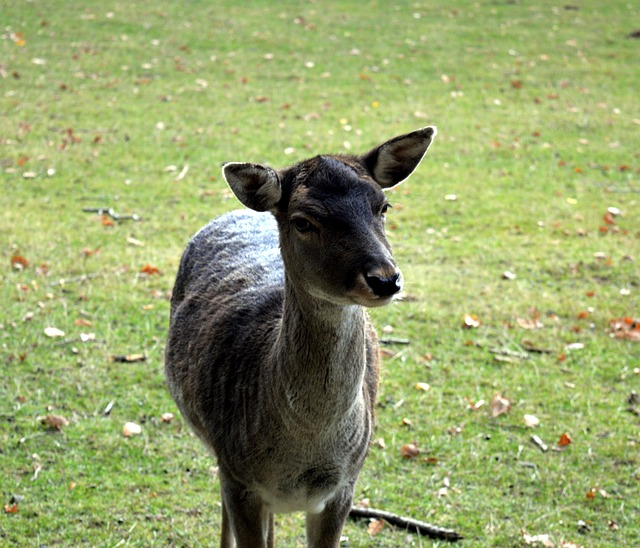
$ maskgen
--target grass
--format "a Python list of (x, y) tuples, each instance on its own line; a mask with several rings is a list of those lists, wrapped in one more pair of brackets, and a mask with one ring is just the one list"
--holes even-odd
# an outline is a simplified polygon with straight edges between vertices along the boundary
[[(205, 546), (213, 544), (221, 523), (214, 464), (179, 418), (164, 424), (160, 415), (176, 410), (164, 386), (162, 355), (168, 320), (168, 297), (186, 239), (210, 218), (238, 206), (219, 175), (223, 161), (266, 162), (278, 167), (321, 152), (364, 151), (382, 140), (427, 124), (439, 125), (439, 136), (419, 171), (391, 197), (390, 236), (407, 281), (407, 300), (372, 313), (375, 324), (412, 344), (386, 347), (376, 436), (385, 442), (373, 447), (357, 486), (357, 499), (369, 498), (372, 506), (457, 528), (468, 546), (518, 546), (532, 541), (523, 533), (586, 546), (640, 545), (640, 421), (629, 395), (640, 390), (640, 345), (610, 336), (610, 319), (638, 315), (640, 278), (639, 186), (638, 40), (630, 38), (639, 9), (627, 1), (563, 3), (521, 1), (352, 3), (192, 2), (30, 2), (3, 0), (0, 48), (0, 230), (1, 242), (0, 472), (4, 510), (0, 516), (0, 545), (152, 545)], [(373, 538), (364, 523), (349, 522), (344, 546), (438, 545), (387, 527)], [(301, 515), (278, 515), (279, 546), (302, 546), (304, 541)], [(490, 402), (496, 393), (512, 402), (509, 412), (493, 418), (489, 403), (472, 412), (468, 403)], [(142, 219), (107, 222), (82, 207), (108, 207)], [(562, 450), (542, 452), (529, 438), (534, 432), (552, 449), (565, 432), (573, 442)], [(39, 417), (61, 415), (70, 422), (58, 432), (44, 427)], [(142, 435), (124, 439), (121, 428), (127, 420), (142, 424)], [(402, 459), (400, 448), (413, 441), (420, 447), (418, 458)], [(475, 314), (482, 324), (473, 330), (461, 327), (464, 314)], [(144, 362), (116, 362), (112, 355), (145, 354)], [(623, 211), (611, 225), (602, 220), (609, 206)], [(524, 425), (524, 413), (541, 419), (534, 431)], [(46, 326), (66, 332), (62, 338), (47, 338)], [(25, 269), (13, 267), (16, 255), (29, 260)], [(428, 392), (416, 390), (416, 381), (431, 384)], [(81, 342), (80, 333), (93, 333), (96, 340)], [(160, 272), (140, 273), (146, 264)]]

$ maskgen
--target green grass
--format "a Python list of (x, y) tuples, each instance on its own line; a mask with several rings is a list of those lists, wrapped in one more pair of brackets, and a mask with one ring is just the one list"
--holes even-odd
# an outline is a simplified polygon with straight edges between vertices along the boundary
[[(609, 320), (639, 314), (640, 267), (639, 41), (628, 36), (638, 28), (639, 10), (632, 2), (475, 2), (248, 2), (82, 2), (2, 0), (3, 25), (0, 42), (0, 302), (0, 482), (3, 506), (18, 496), (17, 513), (0, 512), (0, 545), (140, 545), (211, 546), (219, 532), (220, 510), (214, 464), (178, 416), (170, 425), (161, 421), (162, 412), (177, 412), (164, 385), (162, 355), (168, 320), (168, 299), (181, 253), (190, 235), (213, 216), (239, 206), (222, 180), (219, 167), (223, 161), (266, 162), (278, 167), (321, 152), (365, 151), (384, 139), (433, 123), (440, 132), (425, 162), (406, 184), (393, 192), (389, 234), (407, 281), (407, 300), (372, 313), (375, 324), (412, 344), (387, 347), (376, 434), (386, 447), (373, 446), (357, 487), (357, 499), (368, 498), (372, 506), (458, 529), (466, 546), (521, 546), (524, 533), (587, 546), (636, 546), (640, 544), (640, 419), (626, 399), (640, 388), (640, 343), (610, 337)], [(390, 528), (371, 538), (364, 523), (348, 522), (345, 546), (429, 546), (437, 544)], [(303, 546), (303, 523), (300, 515), (281, 515), (277, 519), (279, 546)], [(119, 214), (139, 214), (141, 221), (120, 220), (110, 227), (82, 207), (113, 207)], [(494, 419), (489, 403), (472, 412), (468, 402), (489, 401), (499, 392), (511, 401), (511, 411)], [(553, 448), (564, 432), (573, 440), (564, 450), (543, 452), (529, 440), (533, 432)], [(59, 432), (47, 430), (37, 418), (62, 414), (70, 423)], [(121, 429), (127, 420), (142, 424), (142, 435), (124, 439)], [(422, 452), (412, 461), (401, 458), (401, 446), (415, 441)], [(110, 356), (144, 352), (145, 362), (115, 363)], [(482, 324), (475, 330), (460, 327), (464, 313), (477, 315)], [(602, 221), (609, 206), (623, 211), (613, 226)], [(524, 426), (524, 413), (541, 419), (535, 432)], [(63, 338), (49, 339), (43, 329), (54, 326), (66, 332)], [(537, 317), (544, 327), (524, 330), (521, 321)], [(10, 264), (17, 254), (30, 262), (22, 271)], [(159, 268), (159, 274), (140, 274), (146, 264)], [(80, 333), (95, 333), (95, 341), (81, 342)], [(415, 382), (429, 382), (429, 392), (417, 391)], [(507, 269), (517, 274), (513, 281), (501, 277)], [(527, 352), (526, 344), (548, 352)], [(508, 350), (526, 357), (496, 354)]]

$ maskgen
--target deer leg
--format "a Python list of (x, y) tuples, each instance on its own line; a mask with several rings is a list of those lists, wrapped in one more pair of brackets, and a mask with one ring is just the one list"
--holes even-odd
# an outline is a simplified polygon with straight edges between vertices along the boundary
[(227, 512), (226, 507), (223, 500), (222, 505), (222, 516), (221, 533), (221, 537), (220, 548), (235, 548), (235, 542), (233, 534), (231, 528)]
[(241, 486), (230, 480), (221, 478), (223, 517), (221, 548), (263, 548), (267, 548), (270, 535), (269, 518), (270, 514), (264, 510), (261, 500)]
[(274, 514), (270, 512), (268, 520), (268, 535), (267, 544), (268, 548), (275, 548), (275, 533)]
[(307, 513), (306, 520), (307, 544), (309, 548), (335, 548), (339, 547), (342, 530), (349, 513), (352, 504), (353, 488), (350, 486), (335, 496), (325, 507), (323, 511), (317, 514), (313, 514)]

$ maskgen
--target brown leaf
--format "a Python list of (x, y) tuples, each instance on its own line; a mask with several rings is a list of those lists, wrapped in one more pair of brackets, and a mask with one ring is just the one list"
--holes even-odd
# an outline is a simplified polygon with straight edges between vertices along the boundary
[(13, 255), (10, 260), (10, 262), (13, 268), (17, 270), (21, 270), (28, 267), (29, 265), (29, 261), (25, 258), (23, 256), (17, 255)]
[(367, 531), (371, 536), (375, 536), (381, 533), (385, 526), (385, 521), (383, 520), (374, 520), (369, 523), (369, 525)]
[(74, 321), (75, 325), (79, 327), (90, 327), (92, 326), (92, 322), (84, 318), (79, 318)]
[(141, 269), (140, 272), (149, 275), (160, 274), (160, 270), (155, 266), (149, 264), (145, 264)]
[(511, 408), (511, 402), (500, 394), (496, 393), (493, 397), (490, 404), (492, 409), (492, 417), (497, 417), (504, 414), (508, 413)]
[(412, 459), (418, 456), (420, 452), (416, 442), (412, 442), (405, 445), (401, 448), (401, 454), (403, 458), (408, 459)]
[(558, 447), (565, 447), (571, 444), (572, 440), (568, 433), (563, 433), (560, 437), (558, 442), (557, 443)]
[(5, 504), (4, 507), (4, 512), (8, 514), (14, 514), (18, 513), (18, 506), (17, 502), (12, 504)]
[(101, 252), (101, 248), (97, 248), (93, 249), (86, 247), (84, 248), (83, 248), (82, 252), (85, 257), (88, 257), (99, 254)]
[(50, 414), (43, 417), (38, 417), (41, 424), (53, 430), (60, 431), (65, 427), (69, 425), (69, 421), (65, 417), (57, 415)]

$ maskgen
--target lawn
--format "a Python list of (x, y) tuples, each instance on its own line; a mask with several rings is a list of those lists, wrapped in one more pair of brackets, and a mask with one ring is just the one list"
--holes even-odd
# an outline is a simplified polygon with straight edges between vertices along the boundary
[[(627, 318), (640, 318), (640, 7), (632, 2), (414, 1), (203, 2), (0, 0), (3, 23), (0, 38), (0, 344), (0, 546), (210, 546), (218, 543), (220, 508), (215, 463), (187, 428), (166, 390), (162, 368), (170, 293), (182, 251), (190, 236), (212, 217), (240, 206), (221, 177), (220, 164), (227, 161), (261, 162), (280, 167), (322, 152), (360, 153), (390, 137), (427, 125), (438, 125), (439, 135), (416, 173), (391, 195), (388, 234), (407, 282), (405, 299), (370, 314), (385, 344), (375, 440), (356, 488), (357, 502), (458, 530), (465, 546), (639, 546), (640, 535), (640, 329)], [(379, 530), (354, 520), (346, 525), (344, 546), (431, 546), (440, 544), (387, 526)], [(277, 546), (304, 546), (303, 517), (296, 514), (277, 516)], [(140, 435), (122, 435), (128, 421), (141, 426)]]

